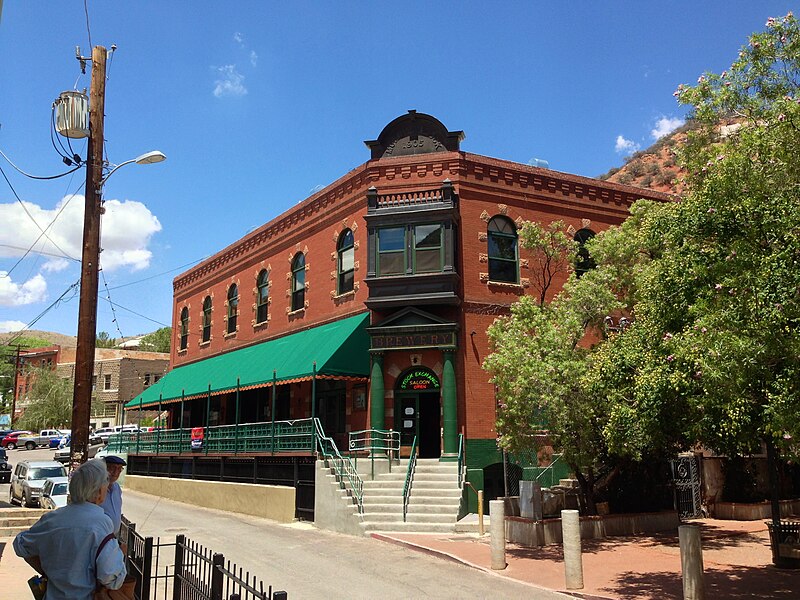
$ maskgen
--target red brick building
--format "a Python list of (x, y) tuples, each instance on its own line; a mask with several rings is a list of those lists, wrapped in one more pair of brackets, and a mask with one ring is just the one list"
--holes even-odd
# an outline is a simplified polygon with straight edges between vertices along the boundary
[(162, 403), (170, 408), (173, 427), (255, 422), (272, 418), (271, 387), (276, 384), (275, 419), (319, 416), (327, 433), (344, 441), (348, 432), (368, 428), (400, 430), (404, 448), (417, 436), (420, 456), (455, 460), (463, 433), (470, 480), (483, 487), (485, 469), (502, 460), (496, 446), (494, 390), (481, 366), (489, 350), (486, 328), (520, 296), (530, 292), (531, 258), (518, 246), (517, 231), (523, 221), (564, 221), (578, 240), (625, 220), (630, 205), (640, 197), (667, 199), (658, 193), (461, 151), (462, 131), (450, 131), (434, 117), (412, 111), (387, 124), (376, 140), (366, 142), (371, 158), (333, 183), (174, 280), (172, 372), (129, 405), (149, 407)]

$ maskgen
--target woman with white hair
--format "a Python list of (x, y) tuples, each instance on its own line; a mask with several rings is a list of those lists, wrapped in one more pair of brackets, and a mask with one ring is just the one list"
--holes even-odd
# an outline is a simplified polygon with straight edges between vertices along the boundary
[(106, 496), (108, 485), (108, 472), (103, 459), (94, 459), (87, 462), (74, 471), (69, 484), (70, 502), (67, 506), (47, 513), (28, 530), (17, 535), (13, 543), (16, 554), (24, 559), (38, 572), (47, 577), (46, 600), (91, 600), (98, 583), (113, 590), (119, 589), (125, 580), (126, 570), (123, 554), (114, 538), (111, 520), (100, 507)]

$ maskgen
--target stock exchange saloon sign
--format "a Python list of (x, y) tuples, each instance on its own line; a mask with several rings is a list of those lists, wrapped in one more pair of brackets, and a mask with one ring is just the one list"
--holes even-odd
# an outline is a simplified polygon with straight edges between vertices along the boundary
[(418, 391), (440, 389), (440, 384), (439, 379), (430, 369), (421, 368), (410, 370), (402, 375), (399, 384), (399, 389), (406, 391)]

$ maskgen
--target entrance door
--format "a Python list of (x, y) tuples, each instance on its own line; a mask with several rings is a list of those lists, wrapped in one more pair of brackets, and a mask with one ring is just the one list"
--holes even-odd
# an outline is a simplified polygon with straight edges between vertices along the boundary
[(441, 404), (439, 391), (422, 391), (418, 392), (397, 392), (397, 399), (395, 413), (396, 429), (401, 432), (401, 446), (411, 446), (415, 437), (417, 438), (418, 454), (419, 458), (438, 458), (441, 454)]

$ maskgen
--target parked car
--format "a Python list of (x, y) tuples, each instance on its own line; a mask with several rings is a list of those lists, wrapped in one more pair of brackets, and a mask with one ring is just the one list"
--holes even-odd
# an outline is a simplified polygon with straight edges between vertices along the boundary
[(20, 431), (15, 431), (5, 436), (0, 442), (0, 446), (4, 448), (11, 449), (17, 448), (18, 444), (18, 437), (21, 435), (33, 435), (33, 433), (29, 431), (25, 430), (18, 430)]
[(104, 443), (108, 443), (110, 436), (122, 432), (135, 432), (139, 430), (138, 425), (132, 424), (131, 425), (127, 425), (102, 428), (97, 430), (95, 434), (103, 439)]
[[(69, 444), (69, 439), (67, 439), (66, 445), (61, 446), (55, 451), (53, 459), (56, 461), (65, 465), (69, 463), (70, 460), (71, 448)], [(99, 437), (95, 436), (91, 436), (89, 440), (88, 452), (88, 456), (90, 459), (96, 457), (99, 450), (104, 447), (104, 441)]]
[(44, 483), (48, 479), (55, 477), (67, 477), (66, 468), (61, 464), (54, 461), (29, 461), (25, 460), (17, 464), (12, 475), (8, 501), (12, 504), (18, 502), (25, 506), (34, 506), (38, 505)]
[(0, 447), (0, 483), (9, 483), (11, 478), (12, 470), (11, 466), (8, 464), (6, 450)]
[(46, 480), (43, 486), (40, 501), (41, 508), (48, 510), (52, 510), (66, 506), (67, 502), (69, 478), (65, 477), (54, 477)]
[(51, 448), (57, 448), (61, 446), (65, 439), (69, 438), (71, 430), (67, 429), (61, 429), (60, 431), (62, 435), (57, 438), (51, 438), (49, 446)]
[(17, 447), (24, 447), (29, 450), (32, 450), (38, 447), (43, 446), (49, 447), (52, 439), (59, 440), (63, 434), (59, 429), (45, 429), (36, 434), (25, 435), (25, 436), (20, 435), (16, 443)]

